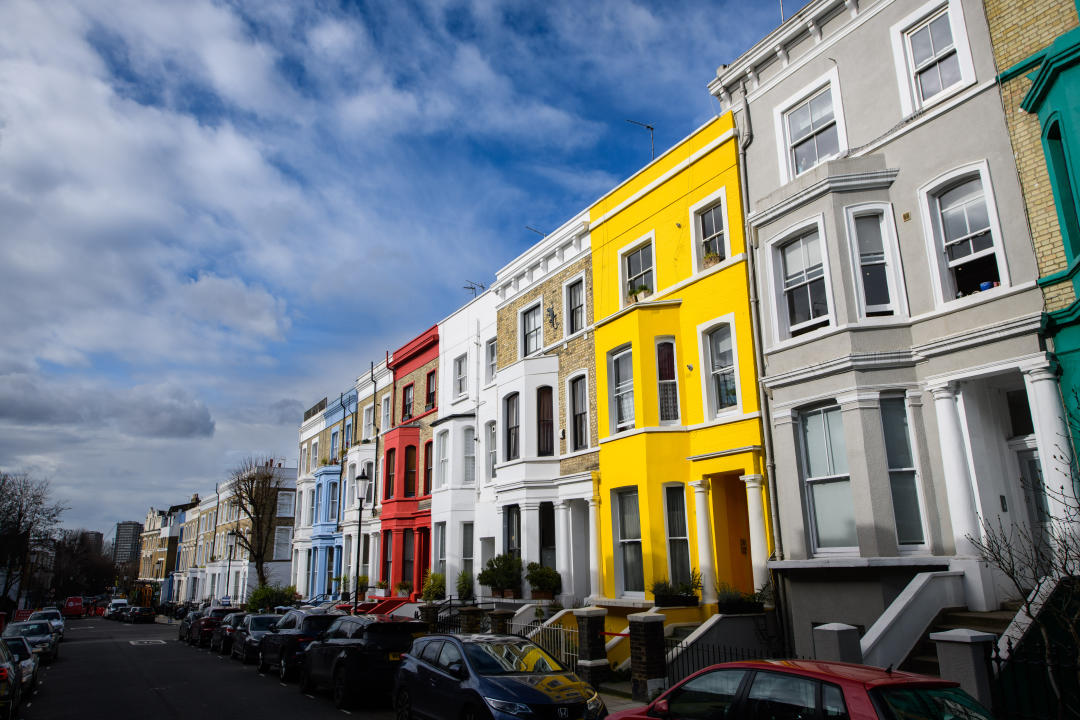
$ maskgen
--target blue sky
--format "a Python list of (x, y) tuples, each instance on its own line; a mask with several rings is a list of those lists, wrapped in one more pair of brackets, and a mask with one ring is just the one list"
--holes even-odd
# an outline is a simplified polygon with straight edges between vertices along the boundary
[[(778, 0), (649, 3), (614, 0), (530, 3), (487, 0), (337, 3), (110, 0), (95, 2), (9, 0), (0, 6), (0, 370), (0, 468), (47, 476), (70, 507), (65, 524), (102, 529), (213, 488), (244, 455), (271, 454), (295, 461), (298, 424), (304, 407), (349, 387), (358, 372), (466, 300), (465, 280), (483, 281), (538, 239), (525, 225), (551, 231), (649, 160), (648, 133), (625, 120), (653, 123), (658, 154), (718, 112), (705, 87), (718, 65), (729, 62), (779, 24)], [(789, 15), (805, 2), (787, 0)]]

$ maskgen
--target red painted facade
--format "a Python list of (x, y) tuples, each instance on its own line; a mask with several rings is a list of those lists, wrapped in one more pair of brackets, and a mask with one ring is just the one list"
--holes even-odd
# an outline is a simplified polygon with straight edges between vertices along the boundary
[[(436, 419), (438, 399), (428, 408), (426, 388), (428, 375), (438, 367), (438, 327), (434, 326), (392, 353), (389, 364), (394, 380), (393, 399), (391, 403), (394, 423), (384, 436), (381, 526), (382, 533), (380, 577), (388, 578), (389, 590), (396, 594), (398, 584), (404, 580), (411, 583), (414, 596), (421, 591), (423, 578), (430, 564), (431, 515), (430, 510), (430, 485), (425, 484), (425, 445), (431, 438), (430, 421)], [(403, 409), (404, 388), (413, 383), (411, 412)]]

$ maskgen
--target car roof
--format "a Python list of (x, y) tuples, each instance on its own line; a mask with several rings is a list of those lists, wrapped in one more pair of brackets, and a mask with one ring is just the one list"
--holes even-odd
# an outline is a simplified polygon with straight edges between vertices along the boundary
[(942, 687), (956, 687), (958, 683), (931, 676), (848, 663), (811, 660), (756, 660), (725, 663), (708, 668), (741, 668), (790, 672), (822, 680), (845, 681), (862, 685), (868, 688), (892, 685), (932, 685)]

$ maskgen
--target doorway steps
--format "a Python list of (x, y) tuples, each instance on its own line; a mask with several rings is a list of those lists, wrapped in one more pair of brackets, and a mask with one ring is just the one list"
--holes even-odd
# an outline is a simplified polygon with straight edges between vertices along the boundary
[(1001, 609), (987, 612), (977, 612), (964, 609), (948, 609), (941, 612), (922, 636), (899, 669), (911, 672), (935, 676), (940, 676), (940, 671), (935, 642), (929, 639), (930, 634), (955, 629), (968, 629), (991, 633), (999, 637), (1003, 634), (1015, 617), (1020, 607), (1020, 602), (1007, 602), (1002, 604)]

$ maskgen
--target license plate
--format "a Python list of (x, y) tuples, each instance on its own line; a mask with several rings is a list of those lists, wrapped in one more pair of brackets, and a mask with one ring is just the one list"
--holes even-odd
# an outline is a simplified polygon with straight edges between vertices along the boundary
[(401, 652), (391, 652), (387, 655), (389, 655), (389, 661), (400, 661), (401, 657)]

